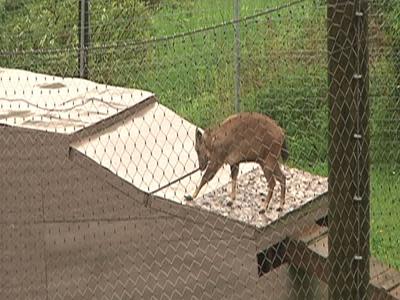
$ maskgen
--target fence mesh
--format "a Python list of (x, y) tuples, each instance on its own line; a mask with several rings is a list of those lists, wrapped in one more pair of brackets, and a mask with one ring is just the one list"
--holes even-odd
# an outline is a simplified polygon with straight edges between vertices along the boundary
[(292, 2), (247, 0), (222, 1), (128, 0), (65, 1), (31, 0), (0, 0), (0, 102), (0, 299), (243, 299), (369, 299), (385, 293), (399, 298), (399, 179), (400, 31), (399, 27), (400, 5), (395, 1), (334, 0), (324, 1), (301, 0)]

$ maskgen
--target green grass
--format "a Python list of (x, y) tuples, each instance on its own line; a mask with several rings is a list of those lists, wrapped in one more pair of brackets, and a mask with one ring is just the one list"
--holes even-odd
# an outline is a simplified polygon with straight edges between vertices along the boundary
[(400, 176), (398, 166), (388, 166), (381, 165), (372, 168), (371, 181), (371, 244), (372, 254), (394, 267), (400, 270), (400, 257), (399, 253), (400, 245), (400, 239), (399, 235), (400, 229), (399, 221), (400, 211), (399, 207), (400, 201)]
[[(101, 48), (90, 50), (90, 79), (104, 83), (150, 90), (156, 93), (161, 102), (197, 125), (204, 128), (217, 122), (234, 112), (235, 93), (234, 42), (234, 29), (232, 25), (171, 40), (138, 44), (137, 40), (144, 40), (204, 28), (233, 18), (232, 0), (163, 0), (158, 8), (147, 8), (140, 0), (118, 1), (107, 1), (113, 5), (106, 5), (101, 1), (94, 1), (92, 16), (92, 46)], [(317, 5), (315, 1), (305, 1), (303, 4), (266, 15), (240, 24), (241, 46), (241, 107), (247, 111), (259, 111), (272, 116), (287, 130), (291, 155), (290, 165), (323, 175), (327, 175), (327, 139), (328, 112), (326, 98), (328, 88), (325, 20), (326, 8)], [(371, 211), (372, 221), (371, 244), (373, 254), (400, 269), (399, 246), (400, 223), (396, 216), (400, 215), (398, 174), (392, 174), (400, 164), (398, 130), (393, 120), (397, 119), (395, 88), (398, 69), (390, 53), (371, 57), (370, 76), (370, 98), (372, 102), (371, 130), (373, 134), (371, 143), (373, 167), (371, 182)], [(0, 33), (0, 49), (69, 48), (69, 50), (53, 54), (29, 54), (2, 58), (1, 65), (66, 76), (75, 76), (77, 68), (76, 52), (70, 49), (78, 45), (76, 30), (77, 9), (74, 0), (67, 0), (58, 5), (49, 0), (0, 0), (0, 26), (5, 29)], [(283, 1), (273, 0), (242, 1), (241, 15), (246, 16), (280, 5)], [(382, 28), (374, 29), (385, 45), (397, 40), (400, 21), (396, 21), (397, 14), (392, 7), (387, 21), (392, 25), (389, 32), (384, 32)], [(129, 42), (124, 47), (103, 49), (102, 45), (117, 42)]]
[[(241, 103), (244, 110), (260, 111), (271, 115), (285, 127), (291, 139), (292, 157), (301, 167), (320, 171), (324, 170), (326, 147), (322, 142), (327, 134), (315, 135), (315, 129), (321, 132), (326, 128), (327, 114), (324, 99), (326, 92), (326, 71), (322, 66), (327, 63), (324, 54), (325, 44), (324, 40), (325, 32), (317, 29), (324, 21), (324, 8), (314, 9), (314, 3), (307, 3), (294, 9), (288, 9), (240, 24), (241, 38)], [(144, 69), (133, 81), (156, 92), (162, 102), (201, 127), (209, 126), (234, 112), (234, 54), (233, 50), (234, 38), (234, 28), (230, 25), (213, 31), (175, 40), (172, 47), (170, 42), (163, 45), (156, 44), (150, 62), (156, 64), (148, 73)], [(177, 10), (175, 2), (156, 13), (153, 19), (155, 35), (189, 31), (231, 19), (233, 12), (230, 1), (222, 1), (218, 2), (206, 0), (190, 3)], [(255, 12), (274, 7), (282, 2), (271, 1), (266, 5), (265, 1), (252, 1), (252, 7), (243, 5), (241, 15), (245, 16)], [(302, 55), (302, 50), (320, 50), (316, 57), (307, 57), (305, 61), (300, 57), (294, 58), (291, 53), (293, 49), (298, 50), (296, 55)], [(161, 64), (161, 69), (156, 65)]]

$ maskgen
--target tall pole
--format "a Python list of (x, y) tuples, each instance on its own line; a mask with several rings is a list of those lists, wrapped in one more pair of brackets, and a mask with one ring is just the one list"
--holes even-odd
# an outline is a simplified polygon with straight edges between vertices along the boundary
[(78, 58), (79, 68), (79, 76), (82, 78), (88, 78), (89, 74), (88, 69), (88, 48), (90, 44), (89, 25), (90, 27), (89, 15), (90, 17), (89, 8), (89, 0), (80, 0), (79, 3), (79, 43), (79, 54)]
[(367, 299), (367, 289), (370, 277), (369, 270), (369, 259), (370, 251), (369, 238), (370, 230), (369, 147), (369, 133), (368, 66), (367, 27), (367, 12), (368, 4), (367, 0), (328, 0), (328, 55), (329, 109), (330, 113), (329, 128), (329, 172), (328, 183), (330, 196), (328, 218), (329, 223), (328, 240), (329, 253), (328, 257), (329, 273), (329, 296), (331, 300), (346, 299)]
[(235, 37), (234, 35), (235, 41), (235, 111), (238, 112), (241, 110), (240, 95), (240, 63), (241, 65), (240, 48), (241, 47), (240, 42), (240, 0), (233, 0), (234, 2), (234, 31)]

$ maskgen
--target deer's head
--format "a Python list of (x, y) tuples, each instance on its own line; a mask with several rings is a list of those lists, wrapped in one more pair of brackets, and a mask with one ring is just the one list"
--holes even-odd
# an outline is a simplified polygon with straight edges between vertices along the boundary
[(197, 153), (199, 163), (199, 167), (203, 172), (206, 168), (208, 164), (209, 160), (209, 150), (207, 149), (205, 139), (203, 133), (197, 128), (196, 127), (195, 140), (195, 149)]

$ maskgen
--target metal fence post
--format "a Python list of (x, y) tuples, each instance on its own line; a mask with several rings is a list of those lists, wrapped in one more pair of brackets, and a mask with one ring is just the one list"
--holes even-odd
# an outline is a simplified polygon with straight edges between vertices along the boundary
[(90, 36), (89, 34), (90, 30), (89, 25), (90, 27), (90, 22), (89, 18), (90, 14), (89, 7), (89, 0), (79, 0), (79, 22), (78, 26), (79, 30), (79, 53), (78, 57), (79, 71), (79, 77), (84, 78), (89, 78), (88, 65), (88, 48), (90, 44)]
[(329, 249), (328, 262), (330, 270), (329, 285), (329, 298), (333, 300), (342, 299), (367, 299), (367, 289), (369, 282), (369, 257), (370, 253), (369, 238), (370, 231), (369, 174), (369, 129), (368, 68), (367, 25), (367, 0), (329, 0), (327, 13), (328, 21), (328, 48), (329, 58), (328, 62), (329, 102), (330, 119), (329, 124), (329, 175), (328, 180), (330, 201), (329, 202), (329, 222), (328, 245)]
[(235, 24), (234, 22), (235, 42), (235, 109), (237, 113), (241, 110), (240, 105), (240, 71), (240, 59), (241, 61), (240, 52), (240, 46), (241, 48), (240, 41), (240, 0), (234, 0), (234, 16)]

